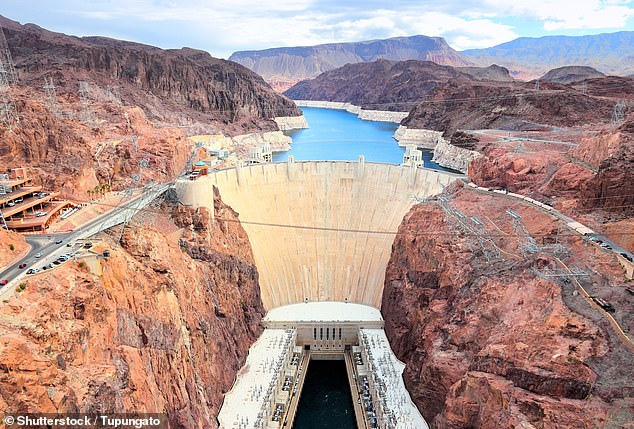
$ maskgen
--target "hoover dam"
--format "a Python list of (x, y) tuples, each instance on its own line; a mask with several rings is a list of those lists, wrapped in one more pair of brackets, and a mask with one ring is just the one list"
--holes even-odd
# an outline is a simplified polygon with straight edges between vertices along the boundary
[[(461, 177), (455, 174), (412, 166), (365, 162), (361, 155), (358, 161), (314, 161), (296, 162), (292, 156), (284, 163), (266, 163), (215, 171), (195, 178), (185, 177), (177, 180), (176, 188), (181, 204), (192, 207), (206, 207), (213, 213), (213, 194), (217, 189), (223, 201), (239, 213), (239, 219), (249, 238), (258, 272), (263, 304), (268, 313), (264, 320), (265, 332), (252, 347), (231, 391), (226, 394), (218, 420), (222, 428), (267, 428), (292, 427), (309, 362), (316, 360), (345, 360), (355, 411), (357, 428), (426, 428), (427, 424), (409, 396), (402, 378), (404, 366), (393, 354), (384, 331), (380, 310), (385, 273), (396, 231), (404, 216), (415, 203), (441, 192), (444, 186)], [(217, 217), (214, 222), (221, 224), (227, 220)]]
[(183, 205), (212, 207), (212, 187), (216, 187), (224, 201), (240, 214), (240, 220), (250, 239), (259, 273), (263, 303), (267, 310), (292, 303), (323, 301), (342, 301), (380, 307), (385, 271), (390, 255), (394, 234), (407, 211), (419, 200), (441, 192), (443, 187), (460, 176), (444, 172), (379, 163), (322, 161), (263, 164), (219, 171), (192, 181), (183, 178), (176, 184)]

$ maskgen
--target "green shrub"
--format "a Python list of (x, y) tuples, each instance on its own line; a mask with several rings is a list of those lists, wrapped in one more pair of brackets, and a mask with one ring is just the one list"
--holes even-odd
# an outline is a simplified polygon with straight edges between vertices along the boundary
[(16, 250), (15, 249), (15, 247), (13, 243), (10, 243), (9, 245), (9, 249), (12, 251)]

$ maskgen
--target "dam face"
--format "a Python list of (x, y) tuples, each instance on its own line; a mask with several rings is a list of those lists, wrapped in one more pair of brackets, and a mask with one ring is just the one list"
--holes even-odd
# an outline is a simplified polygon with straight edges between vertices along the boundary
[(343, 301), (380, 307), (385, 273), (396, 231), (404, 216), (416, 200), (440, 193), (443, 187), (460, 176), (444, 172), (379, 163), (365, 163), (362, 159), (358, 162), (332, 161), (317, 161), (262, 164), (212, 172), (195, 180), (179, 179), (176, 186), (181, 202), (186, 205), (213, 207), (212, 186), (217, 187), (224, 202), (238, 212), (241, 223), (249, 237), (260, 278), (262, 300), (267, 310), (294, 303), (322, 301)]

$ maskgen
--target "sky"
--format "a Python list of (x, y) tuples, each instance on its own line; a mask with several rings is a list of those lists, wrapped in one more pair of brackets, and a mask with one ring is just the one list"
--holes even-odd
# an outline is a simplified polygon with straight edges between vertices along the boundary
[(189, 47), (206, 50), (216, 57), (227, 58), (235, 51), (285, 46), (304, 46), (334, 42), (358, 41), (419, 34), (444, 37), (451, 46), (458, 50), (488, 47), (523, 36), (536, 37), (551, 35), (583, 35), (634, 29), (634, 0), (425, 0), (419, 1), (397, 0), (275, 0), (271, 1), (245, 0), (125, 0), (57, 0), (53, 2), (28, 0), (1, 0), (0, 15), (24, 23), (30, 22), (50, 30), (78, 36), (97, 35), (139, 42), (165, 48)]

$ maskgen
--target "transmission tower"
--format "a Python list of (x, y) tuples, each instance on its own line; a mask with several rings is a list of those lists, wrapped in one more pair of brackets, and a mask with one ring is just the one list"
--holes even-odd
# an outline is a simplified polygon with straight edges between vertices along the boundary
[(89, 87), (87, 82), (82, 81), (79, 83), (80, 109), (80, 120), (86, 123), (92, 123), (94, 120), (94, 115), (91, 108), (90, 93)]
[(620, 100), (615, 104), (612, 116), (612, 125), (616, 127), (620, 126), (624, 121), (625, 118), (626, 104), (624, 100)]
[(0, 78), (0, 80), (5, 81), (9, 84), (14, 84), (18, 82), (17, 74), (15, 70), (14, 65), (12, 58), (2, 27), (0, 25), (0, 74), (4, 76), (4, 78)]
[(48, 108), (51, 113), (58, 118), (60, 118), (62, 113), (60, 108), (57, 102), (56, 93), (56, 88), (53, 82), (52, 78), (45, 78), (45, 83), (43, 87), (45, 91)]
[(538, 78), (535, 82), (535, 87), (533, 88), (537, 91), (541, 90), (540, 89), (540, 81)]
[(588, 83), (584, 81), (582, 84), (581, 89), (582, 90), (580, 90), (582, 94), (586, 95), (588, 91), (587, 84)]
[(17, 77), (12, 59), (2, 27), (0, 27), (0, 125), (11, 129), (12, 125), (19, 120), (11, 93), (11, 89), (10, 85), (17, 83)]
[(122, 104), (120, 97), (119, 88), (120, 87), (107, 85), (106, 90), (106, 96), (108, 100), (116, 104)]

